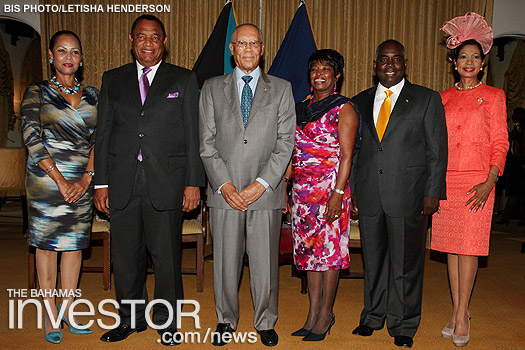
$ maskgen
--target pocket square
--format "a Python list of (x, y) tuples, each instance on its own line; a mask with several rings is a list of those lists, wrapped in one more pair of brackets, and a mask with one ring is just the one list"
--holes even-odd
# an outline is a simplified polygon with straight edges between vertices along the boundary
[(173, 93), (169, 93), (167, 97), (168, 98), (178, 98), (179, 96), (179, 92), (171, 92)]

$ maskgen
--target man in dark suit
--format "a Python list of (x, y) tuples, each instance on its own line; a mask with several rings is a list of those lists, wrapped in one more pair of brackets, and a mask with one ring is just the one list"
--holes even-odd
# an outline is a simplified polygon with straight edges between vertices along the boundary
[[(98, 210), (110, 214), (116, 298), (119, 303), (120, 326), (102, 335), (101, 340), (111, 342), (123, 340), (133, 332), (140, 332), (146, 329), (145, 308), (148, 299), (145, 283), (147, 258), (146, 251), (150, 252), (155, 272), (155, 284), (154, 299), (165, 299), (172, 306), (174, 319), (168, 324), (169, 309), (163, 304), (154, 304), (152, 321), (158, 326), (163, 325), (165, 331), (176, 332), (176, 301), (183, 298), (180, 262), (182, 211), (192, 211), (200, 202), (199, 186), (204, 186), (204, 173), (198, 150), (198, 89), (195, 74), (187, 70), (162, 61), (165, 49), (166, 35), (162, 21), (151, 15), (144, 15), (137, 18), (133, 24), (129, 36), (136, 61), (104, 73), (98, 107), (97, 138), (95, 149), (95, 204)], [(129, 303), (121, 303), (128, 299), (144, 302), (136, 305), (134, 314)], [(163, 345), (175, 345), (174, 341), (165, 343), (163, 338)]]
[[(277, 319), (279, 242), (282, 216), (281, 209), (286, 207), (283, 176), (290, 159), (294, 143), (295, 121), (295, 108), (290, 82), (263, 73), (258, 65), (265, 49), (260, 29), (250, 24), (244, 24), (233, 30), (230, 48), (237, 67), (231, 74), (209, 79), (204, 83), (200, 100), (200, 151), (209, 181), (208, 193), (214, 254), (214, 291), (218, 319), (216, 333), (222, 335), (235, 331), (239, 317), (238, 287), (242, 271), (245, 248), (249, 258), (251, 287), (254, 309), (254, 324), (265, 346), (275, 346), (278, 342), (278, 336), (274, 329)], [(214, 345), (224, 345), (226, 337), (212, 341)]]
[(445, 199), (445, 178), (447, 163), (447, 136), (444, 109), (438, 92), (408, 82), (404, 77), (407, 64), (404, 45), (394, 40), (387, 40), (378, 46), (373, 66), (380, 84), (363, 92), (353, 98), (362, 113), (364, 123), (361, 147), (354, 162), (351, 173), (351, 182), (353, 198), (358, 209), (365, 268), (364, 308), (361, 315), (360, 324), (352, 333), (363, 336), (371, 336), (374, 330), (382, 329), (385, 321), (396, 346), (411, 347), (420, 321), (426, 234), (428, 217), (438, 209), (440, 199)]

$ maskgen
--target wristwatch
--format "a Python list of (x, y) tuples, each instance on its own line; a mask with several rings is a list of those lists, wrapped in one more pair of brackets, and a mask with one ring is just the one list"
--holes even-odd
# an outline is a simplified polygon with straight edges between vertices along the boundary
[(95, 174), (94, 171), (85, 171), (85, 173), (92, 177), (94, 177)]

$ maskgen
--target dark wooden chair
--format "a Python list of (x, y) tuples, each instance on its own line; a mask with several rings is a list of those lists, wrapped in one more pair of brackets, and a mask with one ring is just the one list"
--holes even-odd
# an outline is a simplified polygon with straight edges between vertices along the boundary
[(206, 204), (206, 200), (202, 200), (201, 205), (201, 211), (200, 220), (196, 218), (186, 219), (183, 221), (182, 234), (182, 243), (194, 242), (196, 245), (196, 260), (194, 268), (182, 268), (181, 270), (183, 274), (195, 274), (196, 278), (197, 292), (203, 292), (204, 280), (204, 247), (208, 226), (208, 209)]

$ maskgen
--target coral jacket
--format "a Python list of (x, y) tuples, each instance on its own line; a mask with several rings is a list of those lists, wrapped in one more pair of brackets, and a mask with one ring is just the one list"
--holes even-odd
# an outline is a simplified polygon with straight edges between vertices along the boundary
[(459, 91), (454, 86), (440, 93), (445, 110), (448, 138), (448, 166), (447, 171), (489, 171), (491, 165), (497, 166), (499, 170), (499, 175), (502, 175), (509, 146), (506, 109), (506, 98), (503, 90), (483, 84), (473, 90)]

